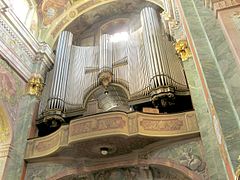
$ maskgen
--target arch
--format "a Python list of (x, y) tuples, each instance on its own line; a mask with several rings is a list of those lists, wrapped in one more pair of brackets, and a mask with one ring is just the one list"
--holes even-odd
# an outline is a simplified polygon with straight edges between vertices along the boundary
[[(49, 28), (45, 31), (45, 33), (43, 28), (42, 31), (40, 38), (44, 41), (46, 42), (52, 47), (57, 39), (61, 31), (65, 30), (63, 29), (65, 28), (77, 18), (83, 14), (99, 6), (107, 4), (113, 2), (117, 1), (115, 0), (103, 0), (105, 1), (100, 0), (94, 1), (88, 0), (86, 1), (79, 1), (68, 9), (61, 15), (56, 18), (51, 24)], [(148, 1), (164, 9), (162, 0), (146, 0)]]
[[(92, 89), (88, 90), (84, 98), (82, 99), (84, 99), (83, 102), (83, 107), (86, 108), (87, 103), (92, 94), (98, 90), (99, 89), (103, 87), (100, 85), (94, 88), (90, 88)], [(123, 85), (119, 83), (111, 83), (110, 86), (114, 86), (118, 87), (123, 90), (123, 91), (126, 95), (129, 100), (130, 98), (130, 94), (128, 89)]]
[(179, 173), (189, 178), (189, 179), (200, 180), (202, 179), (202, 176), (193, 171), (190, 170), (184, 166), (174, 161), (167, 159), (162, 159), (158, 158), (160, 159), (153, 159), (155, 160), (150, 159), (146, 160), (145, 159), (133, 160), (133, 159), (126, 161), (120, 160), (116, 163), (104, 163), (101, 165), (85, 166), (81, 168), (78, 167), (74, 168), (65, 169), (46, 179), (49, 180), (53, 180), (62, 178), (68, 176), (82, 174), (88, 174), (103, 170), (107, 170), (117, 168), (138, 167), (162, 167)]

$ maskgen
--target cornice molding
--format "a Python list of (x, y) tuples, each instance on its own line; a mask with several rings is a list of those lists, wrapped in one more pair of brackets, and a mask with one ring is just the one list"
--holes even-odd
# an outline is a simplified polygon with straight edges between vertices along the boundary
[(3, 0), (0, 4), (0, 12), (1, 10), (0, 19), (0, 34), (1, 38), (0, 43), (0, 53), (4, 58), (23, 78), (26, 82), (30, 77), (33, 72), (34, 74), (34, 64), (36, 61), (37, 56), (38, 58), (39, 53), (42, 54), (42, 58), (40, 59), (43, 63), (44, 69), (50, 70), (53, 64), (54, 60), (54, 55), (51, 48), (46, 43), (42, 42), (38, 42), (38, 41), (21, 22)]
[(228, 9), (235, 8), (236, 6), (240, 6), (240, 2), (239, 2), (235, 0), (210, 0), (210, 7), (214, 12), (216, 16), (217, 17), (218, 17), (218, 13), (223, 10)]

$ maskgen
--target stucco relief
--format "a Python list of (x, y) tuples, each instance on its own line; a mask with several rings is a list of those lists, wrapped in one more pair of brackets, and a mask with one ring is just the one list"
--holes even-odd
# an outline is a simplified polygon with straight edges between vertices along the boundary
[(194, 141), (190, 141), (192, 142), (185, 141), (185, 143), (177, 143), (171, 146), (164, 148), (159, 151), (157, 150), (153, 151), (150, 153), (148, 155), (150, 159), (165, 158), (171, 159), (180, 164), (184, 166), (190, 170), (195, 172), (203, 177), (203, 179), (208, 179), (206, 164), (204, 160), (204, 157), (202, 156), (203, 152), (201, 152), (201, 143), (197, 139)]
[(145, 119), (143, 119), (140, 123), (142, 127), (146, 130), (159, 131), (176, 131), (181, 129), (181, 128), (184, 124), (183, 120), (176, 118), (177, 119), (172, 119), (160, 121)]
[(72, 126), (72, 130), (70, 134), (70, 136), (72, 136), (80, 134), (88, 133), (105, 130), (109, 130), (121, 128), (124, 128), (125, 124), (126, 124), (124, 120), (120, 117), (116, 117), (114, 118), (99, 118), (95, 120), (97, 121), (90, 121), (84, 122), (80, 124), (77, 124)]
[(187, 148), (189, 149), (184, 149), (180, 158), (180, 164), (183, 165), (193, 171), (195, 171), (199, 173), (204, 173), (206, 166), (206, 164), (199, 155), (194, 154), (194, 152), (192, 152), (192, 148)]
[[(99, 138), (107, 136), (111, 134), (117, 136), (124, 135), (126, 138), (124, 142), (120, 142), (123, 144), (128, 142), (127, 137), (130, 139), (136, 137), (144, 137), (142, 136), (151, 137), (175, 137), (183, 135), (198, 134), (198, 128), (196, 120), (195, 113), (193, 112), (181, 113), (173, 115), (154, 115), (134, 112), (129, 114), (121, 112), (111, 112), (103, 114), (99, 114), (94, 116), (90, 116), (74, 120), (70, 122), (70, 125), (63, 126), (53, 133), (47, 136), (38, 138), (32, 139), (28, 141), (27, 149), (25, 159), (33, 159), (38, 157), (42, 157), (46, 156), (55, 152), (59, 149), (63, 147), (70, 146), (71, 143), (82, 143), (97, 137)], [(65, 141), (63, 138), (62, 133), (66, 134), (68, 138)], [(111, 143), (114, 143), (117, 147), (117, 140)], [(134, 129), (133, 126), (137, 126)]]

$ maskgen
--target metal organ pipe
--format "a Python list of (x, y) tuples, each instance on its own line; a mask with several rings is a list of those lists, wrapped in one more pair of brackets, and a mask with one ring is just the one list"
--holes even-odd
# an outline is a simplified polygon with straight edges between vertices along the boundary
[(112, 42), (110, 42), (110, 35), (106, 34), (102, 34), (104, 35), (101, 35), (100, 40), (100, 55), (99, 66), (100, 72), (105, 71), (111, 71), (112, 73)]
[(60, 35), (57, 47), (55, 63), (53, 71), (53, 82), (51, 88), (50, 98), (49, 103), (49, 108), (52, 109), (58, 109), (63, 110), (66, 91), (68, 73), (70, 58), (70, 54), (72, 43), (72, 37), (73, 37), (72, 33), (65, 31), (63, 31)]
[(151, 88), (155, 88), (162, 87), (170, 86), (170, 82), (168, 77), (170, 76), (169, 72), (169, 66), (166, 58), (164, 58), (164, 49), (163, 49), (161, 44), (162, 39), (161, 34), (161, 29), (158, 21), (158, 17), (156, 12), (153, 8), (149, 7), (145, 7), (141, 12), (141, 21), (143, 29), (143, 37), (146, 56), (149, 61), (151, 66), (149, 66), (150, 77), (152, 78), (153, 84), (151, 84)]

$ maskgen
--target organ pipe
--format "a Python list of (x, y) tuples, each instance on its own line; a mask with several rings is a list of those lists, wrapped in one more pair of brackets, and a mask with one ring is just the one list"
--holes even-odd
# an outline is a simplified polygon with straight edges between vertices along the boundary
[(164, 49), (162, 48), (161, 41), (162, 40), (161, 35), (161, 31), (159, 23), (157, 14), (154, 9), (150, 7), (145, 7), (141, 12), (141, 21), (143, 28), (143, 37), (146, 56), (149, 62), (150, 62), (149, 71), (151, 79), (150, 83), (151, 87), (151, 88), (155, 89), (159, 87), (164, 87), (169, 86), (171, 85), (170, 81), (168, 77), (170, 76), (169, 71), (169, 65), (167, 60), (164, 56)]
[(70, 54), (72, 43), (72, 37), (73, 37), (72, 33), (65, 31), (63, 31), (60, 35), (56, 51), (56, 56), (55, 63), (53, 71), (53, 82), (51, 88), (50, 98), (49, 103), (49, 109), (56, 109), (63, 110), (64, 106), (67, 82), (68, 73), (70, 58)]
[(110, 42), (110, 35), (108, 34), (103, 34), (102, 36), (101, 34), (100, 41), (100, 53), (99, 66), (100, 72), (108, 70), (106, 71), (112, 71), (112, 42)]
[[(163, 34), (162, 29), (159, 23), (158, 16), (155, 10), (151, 7), (147, 7), (142, 10), (140, 15), (141, 19), (142, 29), (143, 41), (145, 52), (146, 59), (149, 63), (148, 68), (150, 77), (149, 84), (149, 92), (152, 98), (153, 103), (157, 106), (167, 107), (166, 106), (174, 104), (174, 97), (177, 91), (185, 91), (185, 93), (187, 89), (187, 84), (185, 78), (184, 72), (179, 60), (173, 51), (171, 51), (172, 47), (169, 46), (169, 42)], [(169, 12), (171, 9), (171, 1), (167, 0), (165, 1), (168, 2)]]
[(106, 34), (102, 34), (100, 38), (100, 50), (99, 67), (99, 74), (98, 78), (101, 84), (107, 89), (108, 85), (111, 83), (112, 79), (112, 46), (112, 42), (110, 42), (110, 35)]

